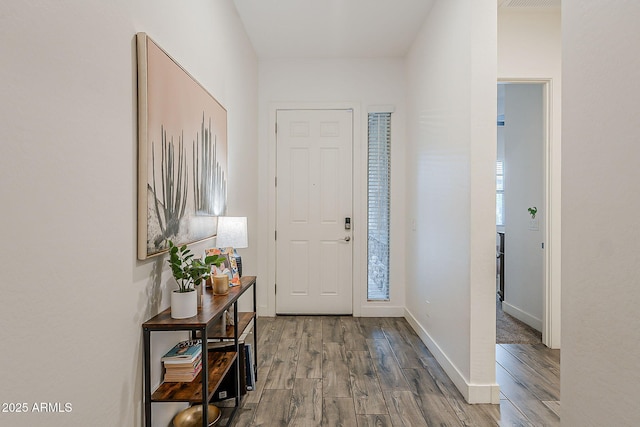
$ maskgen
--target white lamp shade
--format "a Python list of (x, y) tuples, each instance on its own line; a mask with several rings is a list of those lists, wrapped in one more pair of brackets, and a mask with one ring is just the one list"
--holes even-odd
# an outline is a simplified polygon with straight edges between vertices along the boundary
[(218, 221), (216, 245), (218, 247), (248, 248), (247, 217), (218, 217)]

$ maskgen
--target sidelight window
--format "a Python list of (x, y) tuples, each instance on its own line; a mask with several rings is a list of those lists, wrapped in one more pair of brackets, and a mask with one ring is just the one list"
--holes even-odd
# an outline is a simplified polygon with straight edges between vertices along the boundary
[(389, 292), (390, 242), (390, 135), (391, 113), (376, 113), (368, 113), (368, 239), (367, 250), (368, 277), (367, 298), (371, 301), (387, 301), (391, 298)]

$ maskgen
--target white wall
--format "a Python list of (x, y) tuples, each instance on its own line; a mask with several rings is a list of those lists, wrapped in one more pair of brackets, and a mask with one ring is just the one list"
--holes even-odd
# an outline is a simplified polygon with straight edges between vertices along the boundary
[[(231, 1), (191, 1), (188, 6), (167, 0), (61, 1), (26, 0), (0, 3), (0, 80), (2, 99), (0, 106), (0, 197), (3, 202), (4, 243), (0, 249), (2, 261), (0, 295), (0, 340), (4, 343), (0, 358), (1, 402), (71, 402), (73, 412), (58, 414), (0, 414), (0, 424), (16, 426), (134, 426), (142, 424), (142, 322), (167, 306), (170, 275), (162, 256), (145, 262), (136, 262), (136, 176), (137, 161), (135, 32), (145, 31), (200, 81), (228, 110), (229, 160), (229, 212), (247, 215), (255, 228), (257, 213), (257, 159), (250, 154), (257, 150), (257, 60)], [(168, 425), (179, 405), (156, 405), (154, 425)], [(246, 273), (256, 273), (256, 246), (243, 252)], [(179, 337), (167, 335), (156, 341), (154, 357), (167, 350)]]
[(407, 83), (408, 129), (406, 193), (407, 201), (407, 276), (406, 317), (469, 402), (498, 402), (499, 396), (495, 378), (495, 171), (496, 149), (496, 3), (492, 0), (438, 0), (435, 4), (407, 57)]
[(640, 195), (638, 191), (640, 148), (640, 121), (638, 117), (638, 100), (640, 96), (640, 81), (637, 76), (640, 65), (640, 30), (637, 19), (640, 14), (640, 2), (626, 1), (613, 5), (597, 0), (562, 0), (563, 56), (563, 211), (562, 330), (562, 424), (569, 426), (631, 426), (640, 424), (640, 407), (637, 403), (640, 378), (637, 359), (640, 352), (640, 263), (638, 213), (640, 209)]
[[(544, 252), (540, 244), (544, 241), (545, 213), (543, 184), (544, 152), (543, 84), (505, 84), (505, 111), (504, 140), (505, 164), (505, 290), (504, 300), (502, 305), (505, 312), (514, 316), (538, 330), (542, 331), (544, 270), (543, 257)], [(533, 223), (528, 210), (531, 206), (538, 209)]]
[(543, 293), (550, 313), (543, 314), (547, 320), (543, 334), (543, 339), (547, 345), (553, 348), (560, 348), (560, 337), (561, 323), (560, 319), (561, 293), (561, 106), (561, 18), (560, 9), (538, 9), (498, 8), (498, 77), (502, 80), (539, 80), (549, 84), (550, 111), (549, 116), (549, 152), (547, 168), (549, 172), (547, 221), (549, 238), (545, 243), (549, 259), (547, 269), (549, 288)]
[(260, 253), (268, 253), (267, 257), (262, 257), (258, 273), (260, 277), (268, 277), (268, 284), (264, 281), (260, 288), (261, 314), (275, 315), (275, 243), (274, 239), (275, 217), (275, 194), (273, 185), (275, 173), (275, 135), (274, 131), (275, 109), (280, 107), (301, 108), (306, 107), (325, 108), (340, 107), (354, 107), (354, 209), (353, 230), (355, 291), (354, 306), (354, 315), (363, 316), (381, 315), (398, 316), (403, 315), (405, 277), (402, 263), (392, 263), (390, 288), (391, 298), (389, 302), (370, 303), (366, 301), (366, 187), (367, 110), (370, 106), (389, 105), (396, 107), (392, 115), (391, 190), (391, 250), (395, 259), (404, 259), (405, 205), (404, 179), (405, 151), (405, 103), (404, 64), (401, 59), (343, 59), (261, 60), (259, 67), (259, 110), (260, 130), (258, 155), (261, 160), (259, 170), (260, 183), (259, 200), (260, 211), (268, 214), (260, 217)]

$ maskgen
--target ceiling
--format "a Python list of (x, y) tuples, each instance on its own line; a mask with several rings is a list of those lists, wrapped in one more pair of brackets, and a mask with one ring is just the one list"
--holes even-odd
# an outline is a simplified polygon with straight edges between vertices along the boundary
[[(284, 58), (361, 58), (404, 57), (415, 39), (435, 0), (234, 0), (237, 10), (259, 58), (263, 59)], [(497, 0), (497, 6), (501, 8), (535, 9), (560, 7), (560, 0)]]
[(259, 58), (354, 58), (403, 57), (407, 52), (431, 8), (434, 0), (233, 0)]

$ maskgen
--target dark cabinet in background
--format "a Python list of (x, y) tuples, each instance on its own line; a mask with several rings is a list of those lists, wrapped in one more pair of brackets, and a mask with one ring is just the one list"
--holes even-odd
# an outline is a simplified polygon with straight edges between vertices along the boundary
[(499, 278), (498, 293), (500, 301), (504, 301), (504, 291), (505, 293), (504, 284), (504, 266), (505, 246), (504, 248), (505, 240), (505, 232), (498, 232), (497, 265), (497, 270)]

